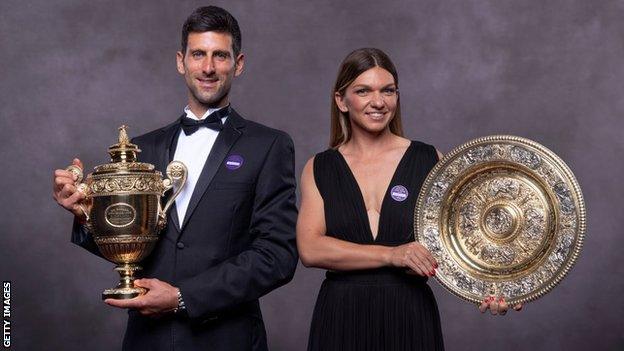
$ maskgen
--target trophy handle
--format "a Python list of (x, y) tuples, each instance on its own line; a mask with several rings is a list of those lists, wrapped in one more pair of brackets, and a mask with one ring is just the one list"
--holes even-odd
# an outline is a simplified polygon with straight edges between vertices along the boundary
[[(77, 187), (77, 191), (81, 192), (87, 195), (88, 189), (88, 185), (82, 182), (84, 176), (83, 171), (81, 168), (75, 165), (70, 165), (65, 169), (70, 172), (76, 176), (76, 180), (74, 184)], [(85, 208), (84, 204), (77, 204), (85, 216), (87, 224), (88, 224), (90, 220), (89, 211)]]
[(166, 225), (166, 216), (167, 212), (174, 202), (175, 200), (182, 190), (187, 179), (187, 167), (181, 161), (172, 161), (166, 168), (167, 179), (163, 179), (163, 188), (164, 186), (163, 194), (175, 186), (174, 192), (162, 209), (159, 205), (159, 222), (158, 224), (161, 229)]

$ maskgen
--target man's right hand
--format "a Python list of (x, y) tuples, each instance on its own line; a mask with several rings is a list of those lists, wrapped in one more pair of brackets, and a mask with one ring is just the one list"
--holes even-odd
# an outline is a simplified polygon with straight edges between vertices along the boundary
[[(85, 214), (82, 210), (79, 205), (85, 198), (85, 194), (77, 190), (75, 185), (76, 177), (72, 172), (62, 169), (58, 169), (54, 171), (53, 197), (60, 206), (73, 213), (83, 223), (86, 219)], [(77, 158), (73, 160), (72, 164), (83, 170), (83, 163)]]

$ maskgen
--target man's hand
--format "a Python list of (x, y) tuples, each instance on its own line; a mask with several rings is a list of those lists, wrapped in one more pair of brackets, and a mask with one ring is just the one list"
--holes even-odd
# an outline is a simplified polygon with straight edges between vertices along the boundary
[(125, 300), (107, 299), (104, 302), (112, 306), (122, 308), (129, 308), (138, 310), (141, 314), (149, 316), (158, 316), (164, 313), (170, 312), (178, 307), (178, 288), (157, 279), (138, 279), (134, 281), (135, 286), (142, 287), (148, 289), (147, 294), (130, 299)]
[[(57, 169), (54, 173), (53, 192), (53, 197), (60, 206), (71, 212), (83, 222), (86, 219), (85, 214), (82, 210), (79, 205), (85, 198), (85, 194), (77, 190), (75, 183), (76, 179), (74, 174), (69, 171), (61, 169)], [(83, 169), (82, 162), (77, 158), (73, 160), (72, 164), (82, 169)]]
[[(506, 314), (508, 310), (508, 306), (503, 297), (498, 298), (491, 296), (483, 300), (479, 308), (480, 312), (483, 313), (489, 308), (492, 315), (501, 315), (501, 316)], [(518, 304), (512, 308), (516, 311), (520, 311), (524, 305)]]

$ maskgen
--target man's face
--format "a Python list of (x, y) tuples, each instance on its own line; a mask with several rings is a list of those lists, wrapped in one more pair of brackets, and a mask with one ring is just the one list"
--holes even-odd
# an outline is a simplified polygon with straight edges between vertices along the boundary
[(244, 57), (241, 53), (235, 58), (232, 47), (232, 38), (230, 34), (211, 31), (207, 32), (189, 32), (186, 53), (177, 52), (177, 71), (184, 76), (189, 92), (189, 105), (192, 110), (203, 112), (210, 108), (224, 107), (229, 103), (228, 96), (233, 78), (241, 74), (243, 69)]

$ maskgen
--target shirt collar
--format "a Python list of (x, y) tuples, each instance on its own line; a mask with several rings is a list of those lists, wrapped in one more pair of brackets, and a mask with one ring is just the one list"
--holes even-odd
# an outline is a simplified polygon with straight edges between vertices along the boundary
[[(189, 106), (187, 104), (184, 109), (184, 114), (185, 112), (186, 116), (192, 119), (198, 120), (202, 120), (209, 116), (211, 114), (222, 109), (228, 108), (229, 106), (228, 104), (227, 106), (220, 108), (209, 108), (201, 117), (197, 117), (191, 110)], [(222, 121), (224, 124), (227, 119), (227, 116), (222, 118)]]

